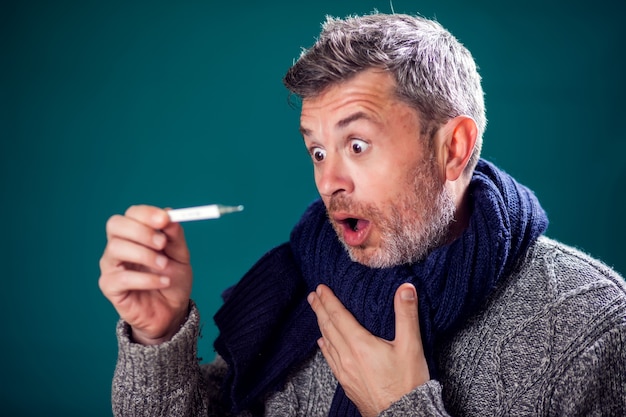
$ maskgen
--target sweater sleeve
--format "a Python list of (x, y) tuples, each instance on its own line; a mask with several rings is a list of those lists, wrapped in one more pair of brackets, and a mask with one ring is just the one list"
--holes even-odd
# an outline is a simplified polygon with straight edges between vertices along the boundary
[(168, 342), (155, 346), (146, 346), (132, 342), (130, 338), (130, 328), (123, 320), (117, 324), (118, 357), (112, 385), (112, 407), (114, 416), (148, 416), (152, 417), (163, 416), (229, 416), (224, 410), (221, 401), (220, 385), (225, 372), (225, 363), (218, 358), (213, 363), (200, 365), (197, 356), (197, 340), (199, 333), (199, 313), (193, 301), (189, 317), (178, 333)]
[(430, 416), (440, 416), (442, 417), (449, 416), (445, 409), (442, 396), (442, 388), (440, 383), (435, 380), (430, 380), (404, 396), (381, 413), (378, 417), (407, 417)]

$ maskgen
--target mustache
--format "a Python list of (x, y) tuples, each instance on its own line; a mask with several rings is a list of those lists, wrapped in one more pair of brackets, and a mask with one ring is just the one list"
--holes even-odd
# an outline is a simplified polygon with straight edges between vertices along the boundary
[(349, 197), (341, 194), (331, 196), (327, 208), (327, 213), (330, 217), (333, 213), (340, 212), (348, 213), (356, 218), (375, 220), (381, 217), (383, 212), (374, 205), (366, 203), (360, 203), (353, 200)]
[(327, 209), (329, 213), (340, 211), (353, 212), (356, 205), (350, 198), (340, 194), (331, 196)]

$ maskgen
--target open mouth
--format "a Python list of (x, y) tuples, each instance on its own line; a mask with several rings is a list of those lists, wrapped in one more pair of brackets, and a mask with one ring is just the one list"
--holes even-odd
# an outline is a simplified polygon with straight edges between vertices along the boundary
[(360, 246), (367, 240), (370, 223), (368, 220), (354, 217), (349, 217), (337, 216), (334, 220), (339, 227), (337, 230), (344, 242), (351, 246)]
[(359, 221), (359, 219), (353, 218), (348, 218), (344, 221), (350, 229), (355, 232), (358, 231)]

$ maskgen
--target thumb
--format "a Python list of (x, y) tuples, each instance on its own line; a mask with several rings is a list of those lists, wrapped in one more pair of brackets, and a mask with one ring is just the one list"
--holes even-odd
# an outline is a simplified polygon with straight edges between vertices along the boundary
[(418, 303), (416, 289), (411, 283), (404, 283), (398, 287), (394, 298), (395, 324), (396, 333), (395, 342), (400, 345), (405, 344), (414, 345), (418, 341), (421, 345), (421, 338), (418, 313)]

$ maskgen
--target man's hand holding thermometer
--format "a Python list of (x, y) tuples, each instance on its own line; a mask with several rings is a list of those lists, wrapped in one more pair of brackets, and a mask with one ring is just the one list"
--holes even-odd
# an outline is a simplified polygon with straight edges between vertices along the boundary
[(188, 313), (192, 284), (192, 274), (189, 251), (180, 222), (186, 221), (218, 218), (227, 213), (233, 213), (243, 210), (243, 206), (225, 206), (216, 204), (212, 205), (170, 210), (144, 205), (131, 206), (123, 215), (113, 215), (106, 223), (107, 244), (100, 262), (101, 275), (99, 279), (99, 286), (105, 297), (109, 299), (123, 320), (130, 326), (132, 340), (142, 344), (158, 344), (170, 340), (185, 322)]

